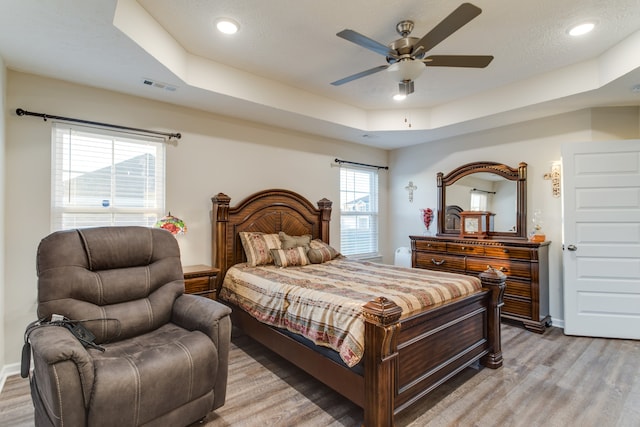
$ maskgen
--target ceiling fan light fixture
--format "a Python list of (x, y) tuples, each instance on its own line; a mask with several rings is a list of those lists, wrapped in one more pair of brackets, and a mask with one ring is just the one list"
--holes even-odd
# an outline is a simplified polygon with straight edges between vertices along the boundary
[(421, 75), (425, 68), (424, 64), (420, 61), (414, 60), (401, 60), (390, 65), (387, 70), (394, 80), (398, 82), (411, 81), (415, 80)]
[(593, 22), (586, 22), (574, 26), (569, 29), (568, 34), (575, 37), (575, 36), (579, 36), (584, 35), (592, 31), (595, 27), (595, 23)]
[(228, 35), (235, 34), (239, 29), (239, 24), (235, 20), (228, 18), (220, 18), (216, 20), (216, 28), (221, 32)]

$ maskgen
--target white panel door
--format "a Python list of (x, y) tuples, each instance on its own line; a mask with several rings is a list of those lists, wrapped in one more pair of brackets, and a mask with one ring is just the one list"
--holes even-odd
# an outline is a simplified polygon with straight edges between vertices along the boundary
[(562, 148), (563, 200), (563, 245), (565, 333), (571, 335), (640, 339), (640, 141), (636, 140), (578, 143), (566, 144)]

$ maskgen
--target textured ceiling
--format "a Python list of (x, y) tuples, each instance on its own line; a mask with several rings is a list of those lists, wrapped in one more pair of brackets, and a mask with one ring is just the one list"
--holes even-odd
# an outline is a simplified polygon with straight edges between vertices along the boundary
[[(415, 91), (402, 104), (391, 100), (398, 87), (385, 71), (339, 86), (329, 85), (332, 81), (386, 63), (384, 57), (334, 35), (347, 27), (386, 45), (399, 37), (394, 26), (406, 18), (416, 22), (412, 36), (422, 37), (461, 4), (446, 0), (351, 0), (347, 1), (233, 0), (58, 0), (49, 2), (0, 0), (0, 53), (8, 67), (15, 69), (271, 124), (386, 148), (393, 148), (591, 106), (640, 105), (640, 96), (630, 89), (640, 81), (640, 0), (540, 0), (536, 1), (490, 0), (472, 1), (484, 12), (429, 52), (433, 54), (494, 55), (494, 61), (485, 69), (428, 67), (415, 83)], [(231, 17), (240, 23), (242, 29), (232, 37), (215, 32), (213, 22), (220, 17)], [(595, 31), (582, 38), (571, 38), (565, 33), (571, 25), (589, 19), (598, 22)], [(145, 78), (170, 84), (176, 91), (155, 90), (140, 83)]]

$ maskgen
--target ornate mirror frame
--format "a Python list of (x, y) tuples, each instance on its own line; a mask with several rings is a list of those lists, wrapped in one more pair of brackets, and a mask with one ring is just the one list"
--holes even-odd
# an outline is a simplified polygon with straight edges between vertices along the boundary
[(487, 238), (503, 238), (526, 239), (526, 186), (527, 164), (523, 162), (519, 163), (518, 168), (512, 168), (504, 164), (483, 161), (465, 164), (453, 170), (445, 176), (441, 171), (437, 175), (438, 199), (437, 221), (438, 227), (438, 235), (443, 236), (460, 235), (460, 230), (446, 229), (445, 225), (446, 217), (445, 212), (446, 206), (446, 188), (460, 179), (471, 174), (483, 172), (496, 174), (510, 181), (516, 181), (517, 196), (516, 207), (516, 230), (513, 232), (498, 232), (490, 231)]

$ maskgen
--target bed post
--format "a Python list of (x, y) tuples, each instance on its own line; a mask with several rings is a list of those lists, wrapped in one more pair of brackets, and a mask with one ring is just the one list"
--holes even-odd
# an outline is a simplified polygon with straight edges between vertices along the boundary
[(227, 228), (229, 216), (230, 197), (223, 193), (219, 193), (211, 199), (213, 204), (212, 213), (212, 266), (220, 269), (220, 274), (217, 275), (217, 292), (219, 293), (221, 284), (227, 269), (227, 252), (225, 249), (227, 246)]
[(331, 218), (332, 206), (332, 202), (325, 198), (324, 198), (317, 202), (318, 207), (321, 211), (320, 231), (320, 239), (328, 244), (329, 242), (330, 232), (329, 225)]
[(398, 355), (397, 348), (397, 339), (400, 328), (399, 320), (403, 310), (393, 302), (383, 297), (379, 297), (363, 306), (363, 314), (365, 322), (365, 341), (367, 345), (364, 356), (365, 360), (364, 384), (365, 388), (364, 427), (390, 427), (394, 425), (394, 401), (397, 385), (396, 377), (397, 371), (396, 360)]
[(503, 360), (501, 348), (501, 308), (503, 305), (503, 298), (505, 287), (505, 282), (507, 277), (504, 273), (489, 266), (489, 268), (479, 275), (483, 286), (491, 290), (490, 300), (490, 304), (488, 308), (487, 331), (490, 348), (490, 352), (481, 358), (481, 363), (485, 366), (492, 369), (496, 369), (502, 366)]

